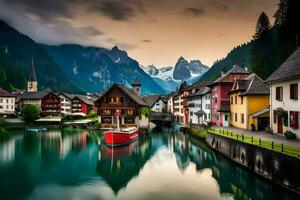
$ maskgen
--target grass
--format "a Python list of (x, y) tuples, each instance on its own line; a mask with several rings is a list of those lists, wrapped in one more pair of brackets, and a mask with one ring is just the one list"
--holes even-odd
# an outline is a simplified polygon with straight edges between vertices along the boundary
[(25, 124), (23, 123), (10, 123), (4, 120), (1, 120), (0, 118), (0, 127), (5, 130), (7, 131), (18, 130), (23, 130), (25, 128)]
[(203, 138), (206, 138), (207, 134), (207, 130), (199, 130), (195, 128), (191, 128), (190, 130), (189, 128), (190, 134)]
[(235, 132), (222, 130), (220, 129), (210, 129), (206, 132), (210, 133), (220, 135), (224, 137), (230, 138), (238, 141), (257, 146), (267, 149), (277, 152), (285, 154), (291, 156), (295, 157), (300, 158), (300, 148), (293, 147), (288, 145), (284, 145), (283, 143), (276, 143), (272, 141), (265, 140), (251, 136), (245, 136), (242, 134), (237, 133)]

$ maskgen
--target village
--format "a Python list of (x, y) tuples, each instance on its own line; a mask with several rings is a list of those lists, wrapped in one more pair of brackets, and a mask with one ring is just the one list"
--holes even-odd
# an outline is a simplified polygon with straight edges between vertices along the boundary
[(260, 131), (300, 139), (299, 118), (300, 113), (299, 86), (300, 80), (298, 74), (300, 59), (300, 49), (298, 48), (267, 80), (263, 80), (255, 74), (247, 71), (238, 65), (234, 65), (230, 71), (221, 74), (219, 78), (212, 82), (208, 83), (201, 82), (190, 85), (183, 81), (179, 88), (170, 94), (166, 95), (153, 94), (153, 95), (141, 96), (142, 83), (136, 80), (132, 84), (132, 88), (128, 88), (120, 84), (114, 84), (103, 93), (92, 93), (85, 95), (60, 92), (52, 92), (48, 90), (38, 91), (38, 81), (35, 74), (34, 61), (32, 61), (31, 73), (29, 78), (27, 91), (20, 90), (10, 93), (2, 89), (0, 91), (0, 116), (4, 118), (13, 118), (21, 115), (23, 107), (31, 103), (39, 108), (41, 118), (35, 121), (55, 122), (55, 118), (59, 122), (63, 116), (71, 116), (79, 119), (87, 117), (91, 112), (95, 112), (101, 128), (116, 128), (115, 110), (120, 110), (120, 125), (126, 127), (149, 128), (149, 119), (140, 117), (140, 108), (147, 108), (156, 113), (168, 113), (172, 115), (175, 121), (184, 126), (195, 127), (203, 125), (208, 126), (218, 126), (226, 129), (231, 128), (255, 133)]

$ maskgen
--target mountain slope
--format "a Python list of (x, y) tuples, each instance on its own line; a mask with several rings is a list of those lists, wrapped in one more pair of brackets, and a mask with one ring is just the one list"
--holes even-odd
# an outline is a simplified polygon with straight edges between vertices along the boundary
[(59, 65), (69, 79), (81, 89), (91, 92), (96, 92), (103, 91), (114, 83), (119, 83), (128, 86), (136, 79), (140, 80), (142, 84), (142, 94), (152, 94), (156, 93), (161, 94), (167, 92), (159, 85), (147, 74), (140, 68), (138, 62), (130, 58), (125, 51), (120, 50), (118, 47), (113, 47), (111, 50), (102, 48), (92, 47), (85, 47), (78, 45), (68, 45), (52, 46), (42, 45), (43, 47)]
[(16, 30), (8, 25), (4, 22), (0, 21), (0, 86), (8, 90), (21, 89), (25, 89), (27, 86), (27, 82), (29, 75), (32, 59), (33, 57), (34, 60), (39, 89), (44, 89), (48, 88), (56, 91), (79, 92), (83, 92), (72, 84), (62, 72), (60, 68), (47, 53), (42, 47), (38, 44), (28, 37), (20, 33)]

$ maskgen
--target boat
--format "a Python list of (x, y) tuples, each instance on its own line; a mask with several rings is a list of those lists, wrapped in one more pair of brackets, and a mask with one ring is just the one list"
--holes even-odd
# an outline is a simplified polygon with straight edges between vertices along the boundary
[(47, 128), (43, 127), (38, 127), (34, 128), (27, 128), (26, 131), (31, 132), (38, 132), (47, 131)]
[(138, 139), (139, 133), (139, 131), (135, 128), (125, 128), (127, 129), (123, 129), (109, 130), (104, 132), (104, 137), (105, 141), (108, 146), (119, 146), (123, 145), (128, 144)]

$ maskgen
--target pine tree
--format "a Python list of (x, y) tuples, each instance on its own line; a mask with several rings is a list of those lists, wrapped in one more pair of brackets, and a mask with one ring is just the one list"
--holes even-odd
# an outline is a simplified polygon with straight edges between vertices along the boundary
[(255, 33), (253, 37), (254, 39), (258, 39), (259, 38), (265, 33), (270, 30), (270, 22), (268, 16), (263, 12), (262, 12), (258, 19), (256, 27)]

